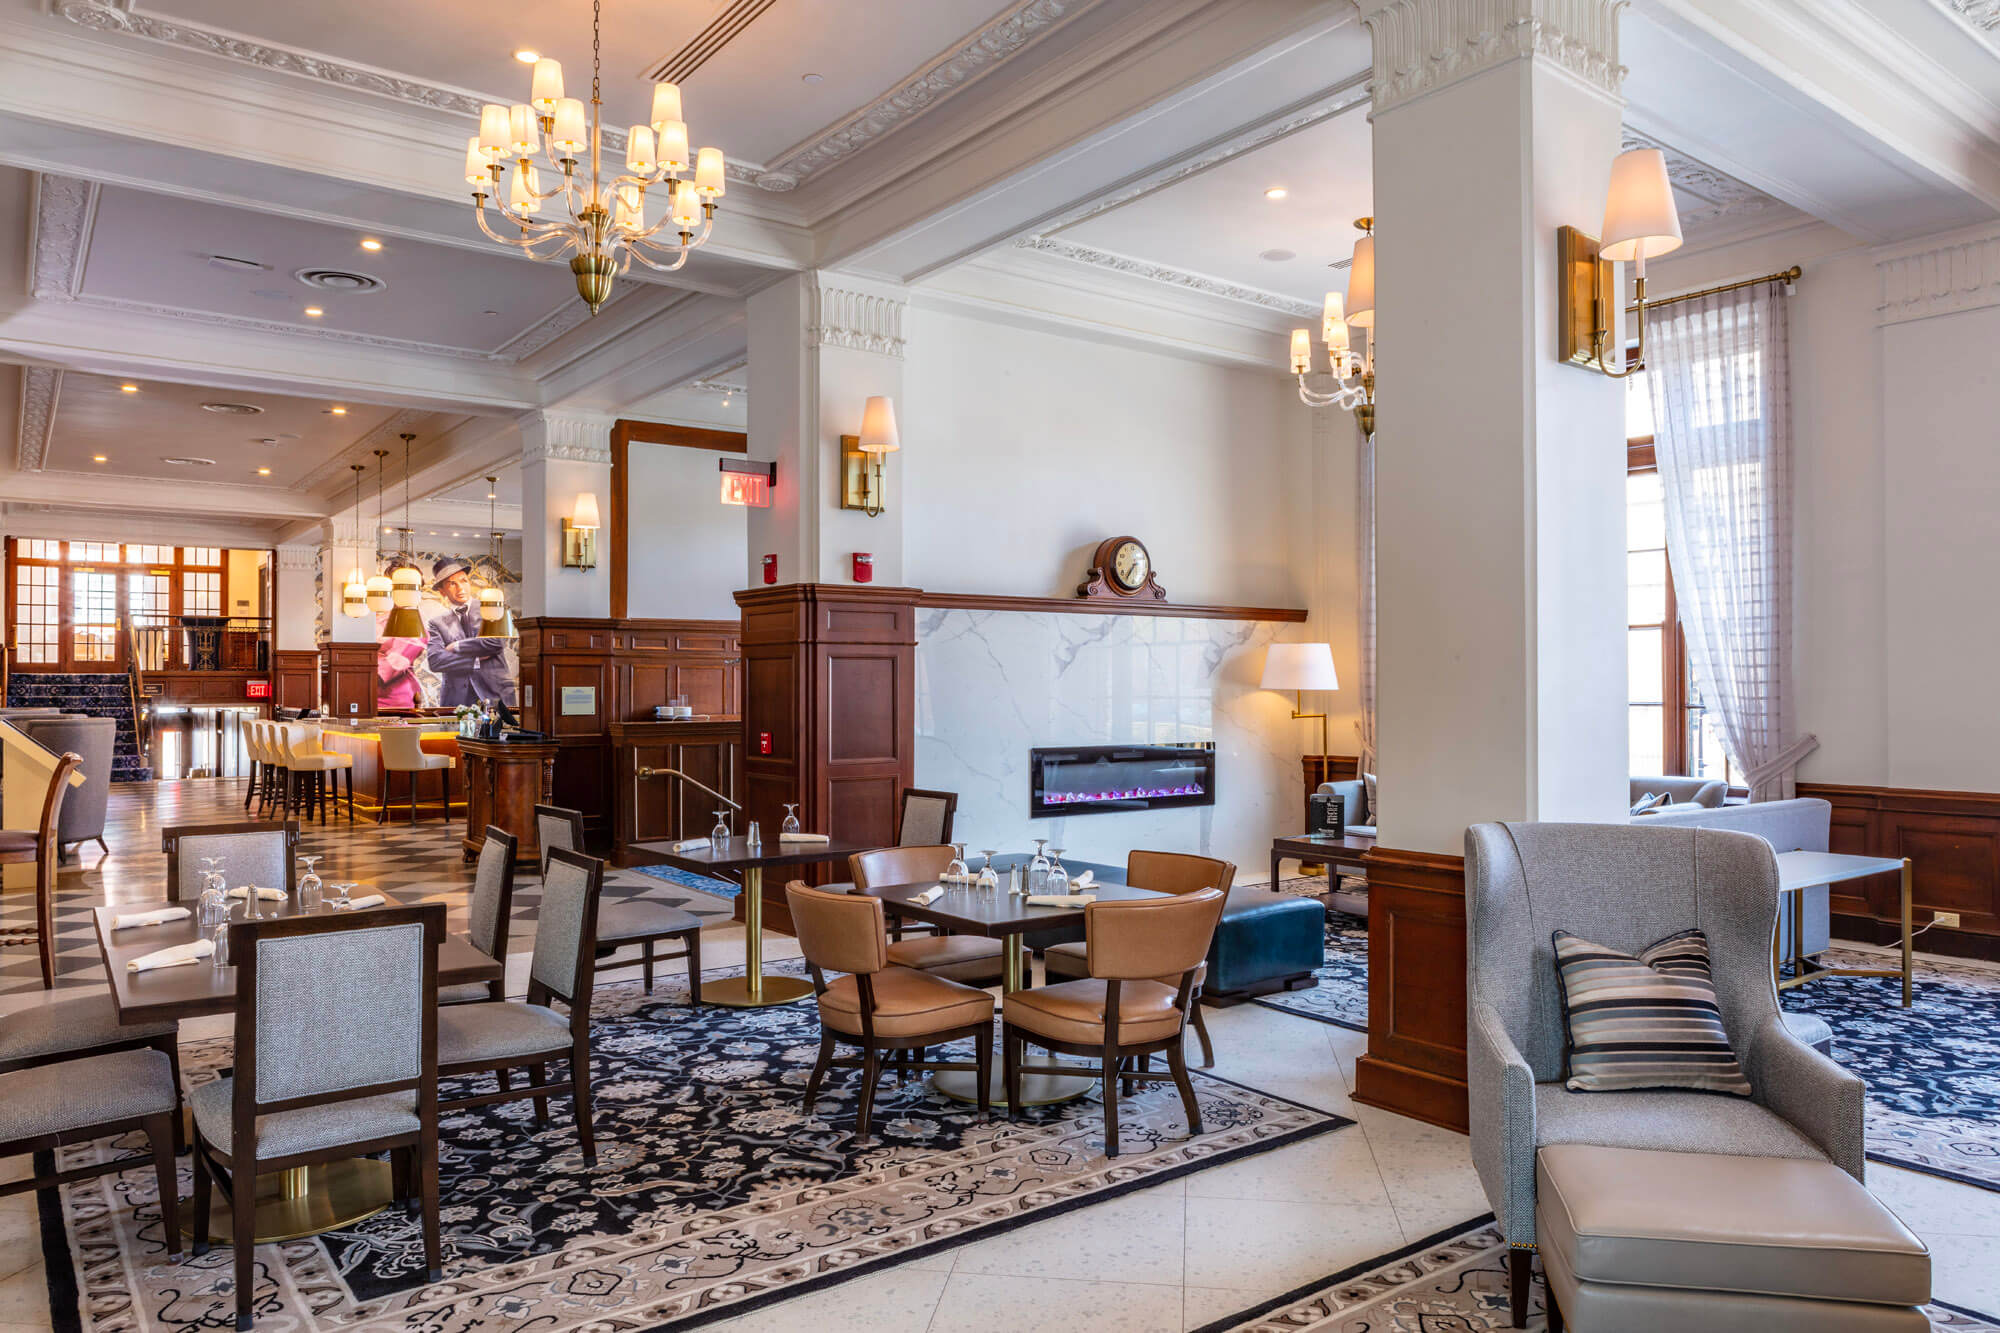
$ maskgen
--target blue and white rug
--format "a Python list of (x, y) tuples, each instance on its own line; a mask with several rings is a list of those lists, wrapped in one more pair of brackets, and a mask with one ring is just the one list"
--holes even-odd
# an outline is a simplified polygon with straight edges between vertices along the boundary
[(664, 865), (637, 865), (628, 868), (634, 872), (689, 888), (720, 898), (732, 900), (739, 896), (741, 889), (739, 884)]

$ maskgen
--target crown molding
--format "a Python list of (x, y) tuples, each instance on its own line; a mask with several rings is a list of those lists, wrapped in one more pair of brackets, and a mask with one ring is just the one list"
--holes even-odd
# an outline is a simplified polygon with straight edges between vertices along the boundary
[(1925, 318), (2000, 305), (2000, 228), (1987, 226), (1875, 251), (1879, 298), (1876, 310), (1878, 325), (1886, 326)]
[(283, 544), (276, 547), (277, 567), (280, 571), (299, 572), (313, 572), (317, 567), (321, 548), (317, 545)]
[(608, 466), (613, 462), (608, 440), (613, 418), (601, 413), (540, 409), (521, 414), (517, 420), (524, 441), (519, 463), (524, 467), (535, 463), (553, 461), (587, 463)]
[(876, 353), (900, 359), (905, 354), (904, 315), (908, 306), (908, 296), (885, 283), (880, 290), (869, 291), (853, 285), (837, 285), (817, 273), (808, 285), (809, 307), (806, 340), (807, 347), (828, 346)]
[(22, 472), (42, 472), (46, 466), (63, 374), (61, 370), (43, 366), (30, 365), (22, 367), (17, 449), (17, 467)]
[(80, 289), (100, 188), (97, 183), (73, 177), (37, 173), (34, 178), (33, 238), (30, 253), (29, 289), (36, 300), (74, 300)]
[(2000, 0), (1929, 0), (1933, 7), (1956, 22), (1994, 53), (2000, 54)]
[(1612, 98), (1620, 97), (1625, 68), (1619, 63), (1618, 22), (1625, 0), (1389, 0), (1361, 17), (1373, 38), (1374, 72), (1372, 91), (1375, 115), (1433, 93), (1489, 69), (1517, 60), (1544, 60)]
[[(593, 312), (578, 299), (565, 298), (563, 302), (549, 314), (514, 337), (491, 354), (493, 359), (510, 363), (517, 363), (536, 353), (593, 318)], [(601, 309), (610, 309), (643, 284), (629, 282), (616, 285)]]
[(1301, 318), (1318, 318), (1320, 306), (1275, 293), (1051, 237), (1030, 236), (1016, 241), (1018, 248), (1164, 284), (1216, 298), (1250, 304)]
[(73, 301), (78, 306), (129, 316), (155, 317), (241, 331), (262, 336), (282, 336), (306, 343), (326, 342), (462, 361), (486, 362), (507, 360), (478, 350), (335, 329), (301, 329), (287, 323), (94, 295), (81, 295)]

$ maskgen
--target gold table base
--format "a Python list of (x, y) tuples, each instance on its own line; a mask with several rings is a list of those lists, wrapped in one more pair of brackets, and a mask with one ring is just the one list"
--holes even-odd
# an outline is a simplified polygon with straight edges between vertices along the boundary
[[(349, 1159), (262, 1175), (257, 1182), (254, 1241), (261, 1243), (288, 1241), (351, 1225), (388, 1207), (394, 1200), (392, 1172), (388, 1162), (368, 1159)], [(218, 1189), (211, 1198), (210, 1243), (225, 1246), (233, 1241), (232, 1216), (228, 1204)], [(190, 1206), (184, 1213), (183, 1229), (192, 1236), (196, 1223)]]
[(745, 896), (746, 968), (745, 977), (703, 982), (702, 1000), (729, 1007), (766, 1007), (794, 1001), (812, 992), (811, 983), (802, 978), (762, 974), (762, 930), (763, 908), (761, 867), (751, 866), (744, 869), (742, 891)]
[[(1776, 989), (1781, 993), (1827, 977), (1870, 977), (1896, 979), (1901, 981), (1901, 1008), (1913, 1005), (1913, 864), (1911, 858), (1903, 858), (1900, 879), (1900, 965), (1893, 968), (1849, 968), (1816, 966), (1803, 952), (1803, 890), (1781, 892), (1780, 898), (1790, 897), (1790, 903), (1793, 977), (1784, 977), (1781, 954), (1782, 930), (1774, 924), (1772, 943), (1772, 975)], [(1782, 915), (1788, 905), (1781, 901), (1779, 909)]]

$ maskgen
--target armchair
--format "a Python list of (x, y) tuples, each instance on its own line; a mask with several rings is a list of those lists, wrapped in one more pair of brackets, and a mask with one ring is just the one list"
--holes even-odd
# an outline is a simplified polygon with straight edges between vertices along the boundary
[(1343, 825), (1348, 833), (1371, 837), (1375, 835), (1375, 812), (1369, 799), (1365, 780), (1357, 779), (1323, 782), (1318, 786), (1318, 793), (1334, 797), (1342, 803)]
[[(1487, 823), (1467, 829), (1468, 1075), (1472, 1145), (1476, 1169), (1509, 1246), (1514, 1326), (1524, 1327), (1536, 1234), (1536, 1153), (1550, 1144), (1571, 1144), (1828, 1161), (1862, 1180), (1864, 1083), (1792, 1036), (1782, 1021), (1770, 972), (1771, 939), (1777, 913), (1777, 870), (1769, 843), (1750, 834), (1695, 827)], [(1570, 1093), (1563, 1084), (1567, 1034), (1550, 936), (1558, 928), (1629, 953), (1689, 926), (1708, 936), (1717, 997), (1730, 1043), (1755, 1092), (1750, 1100), (1691, 1091)]]

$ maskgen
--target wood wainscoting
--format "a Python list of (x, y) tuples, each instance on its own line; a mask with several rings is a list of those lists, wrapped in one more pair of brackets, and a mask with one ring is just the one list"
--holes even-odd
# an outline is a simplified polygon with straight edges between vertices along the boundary
[[(628, 849), (633, 842), (689, 839), (709, 835), (719, 803), (689, 784), (667, 776), (640, 779), (640, 768), (671, 768), (741, 803), (742, 719), (733, 716), (709, 721), (612, 721), (609, 726), (614, 750), (615, 782), (613, 862), (620, 866), (629, 865)], [(768, 835), (775, 839), (777, 824)]]
[(1369, 884), (1369, 958), (1368, 1050), (1358, 1059), (1354, 1100), (1458, 1131), (1468, 1132), (1467, 1076), (1465, 863), (1462, 857), (1377, 847), (1364, 856)]
[(552, 786), (554, 804), (581, 810), (592, 846), (605, 846), (612, 839), (617, 798), (610, 723), (653, 719), (653, 708), (683, 695), (697, 714), (728, 716), (741, 712), (742, 678), (738, 622), (709, 620), (527, 618), (519, 621), (521, 713), (525, 727), (544, 732), (557, 746)]
[(376, 716), (378, 645), (374, 642), (340, 642), (321, 640), (318, 651), (320, 674), (319, 700), (322, 711), (331, 718), (347, 720)]
[(310, 650), (278, 650), (273, 653), (272, 675), (273, 687), (271, 703), (273, 707), (306, 710), (319, 707), (319, 652)]
[[(1941, 954), (2000, 961), (2000, 793), (1909, 789), (1800, 782), (1795, 794), (1828, 800), (1832, 804), (1831, 851), (1911, 860), (1914, 922), (1922, 928), (1937, 910), (1960, 915), (1958, 928), (1932, 926), (1921, 935), (1921, 948)], [(1898, 877), (1892, 874), (1832, 886), (1832, 936), (1874, 943), (1891, 943), (1900, 934)]]

